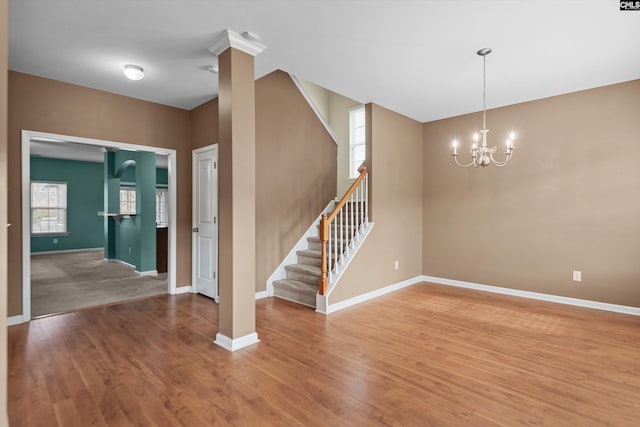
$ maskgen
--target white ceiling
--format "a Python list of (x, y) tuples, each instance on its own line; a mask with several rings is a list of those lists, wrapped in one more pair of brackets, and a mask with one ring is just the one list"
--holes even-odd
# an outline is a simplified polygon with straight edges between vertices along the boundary
[[(491, 108), (640, 78), (640, 12), (620, 12), (618, 0), (495, 1), (339, 0), (107, 0), (10, 0), (10, 69), (190, 110), (217, 95), (217, 76), (206, 69), (217, 61), (206, 49), (219, 32), (227, 28), (239, 32), (247, 30), (259, 34), (267, 49), (256, 58), (256, 78), (279, 68), (356, 100), (376, 103), (423, 122), (482, 110), (482, 59), (474, 53), (484, 46), (494, 50), (487, 58), (487, 105)], [(138, 82), (128, 81), (120, 72), (126, 63), (140, 64), (145, 70), (145, 79)]]

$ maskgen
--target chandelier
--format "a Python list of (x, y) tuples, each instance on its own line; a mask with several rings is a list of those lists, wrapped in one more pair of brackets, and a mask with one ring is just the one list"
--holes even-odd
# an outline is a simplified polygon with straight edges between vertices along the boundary
[(512, 131), (506, 141), (505, 158), (503, 161), (495, 160), (494, 155), (497, 151), (497, 147), (487, 147), (487, 134), (489, 131), (486, 126), (486, 56), (493, 51), (489, 48), (483, 48), (476, 53), (483, 57), (483, 129), (479, 132), (482, 134), (480, 145), (478, 143), (480, 138), (477, 132), (473, 137), (473, 143), (471, 147), (471, 160), (468, 164), (463, 164), (458, 161), (458, 140), (453, 140), (453, 152), (452, 154), (457, 165), (463, 167), (467, 167), (472, 166), (476, 167), (480, 166), (485, 167), (492, 164), (501, 167), (507, 164), (513, 154), (515, 134)]

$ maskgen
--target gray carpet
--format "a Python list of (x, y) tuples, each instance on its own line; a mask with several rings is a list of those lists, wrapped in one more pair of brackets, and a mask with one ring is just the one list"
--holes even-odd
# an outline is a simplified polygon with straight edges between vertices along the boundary
[(31, 256), (31, 308), (33, 317), (120, 302), (163, 294), (167, 292), (167, 273), (156, 276), (137, 276), (132, 268), (118, 263), (103, 261), (103, 251), (88, 251), (71, 253)]

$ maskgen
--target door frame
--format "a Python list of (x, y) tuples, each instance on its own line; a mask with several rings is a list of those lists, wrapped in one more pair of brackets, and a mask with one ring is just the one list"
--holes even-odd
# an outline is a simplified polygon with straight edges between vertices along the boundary
[[(192, 150), (192, 186), (191, 190), (192, 196), (192, 219), (191, 223), (192, 229), (195, 227), (197, 210), (197, 194), (196, 190), (197, 184), (197, 169), (195, 166), (198, 154), (211, 150), (215, 150), (215, 161), (219, 164), (219, 157), (218, 142)], [(219, 221), (216, 221), (216, 228), (215, 251), (214, 266), (214, 270), (216, 274), (216, 293), (215, 302), (219, 303), (219, 283), (218, 260), (219, 226)], [(191, 267), (192, 275), (191, 280), (193, 293), (197, 293), (196, 284), (196, 243), (195, 232), (192, 231), (192, 263)], [(217, 198), (215, 216), (219, 218), (218, 214), (219, 206), (218, 188), (216, 186), (216, 192), (215, 197)], [(219, 179), (218, 173), (216, 168), (216, 173)], [(216, 184), (218, 183), (218, 179), (216, 179)]]
[(177, 224), (177, 173), (176, 150), (165, 148), (125, 143), (113, 141), (27, 130), (21, 130), (21, 151), (22, 209), (22, 306), (22, 323), (31, 320), (31, 245), (30, 180), (30, 140), (34, 137), (90, 145), (95, 145), (105, 147), (128, 150), (145, 151), (168, 156), (169, 223), (168, 230), (169, 249), (168, 257), (167, 292), (172, 295), (180, 292), (176, 288), (177, 248), (176, 244)]

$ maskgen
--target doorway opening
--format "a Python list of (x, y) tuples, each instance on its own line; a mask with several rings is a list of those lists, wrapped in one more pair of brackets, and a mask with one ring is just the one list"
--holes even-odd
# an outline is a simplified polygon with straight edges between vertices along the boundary
[[(28, 321), (34, 316), (69, 311), (146, 297), (155, 294), (176, 292), (176, 150), (41, 132), (22, 130), (22, 213), (23, 321)], [(102, 179), (102, 188), (83, 188), (90, 179), (75, 178), (74, 185), (69, 181), (41, 179), (46, 177), (45, 169), (50, 166), (52, 177), (69, 166), (78, 165)], [(98, 172), (109, 158), (117, 153), (120, 158), (137, 158), (147, 178), (135, 170), (135, 160), (124, 160), (115, 181)], [(136, 180), (144, 183), (144, 193), (138, 188), (138, 208), (141, 212), (136, 212)], [(154, 235), (147, 245), (141, 236), (126, 240), (136, 233), (146, 236)], [(147, 201), (155, 196), (146, 210), (141, 209), (143, 197)], [(124, 237), (116, 242), (112, 239), (115, 232)], [(109, 209), (94, 209), (107, 206), (109, 196), (111, 201)], [(68, 197), (67, 190), (76, 192), (73, 198)], [(102, 164), (96, 164), (102, 156)], [(96, 223), (101, 230), (95, 230)]]

